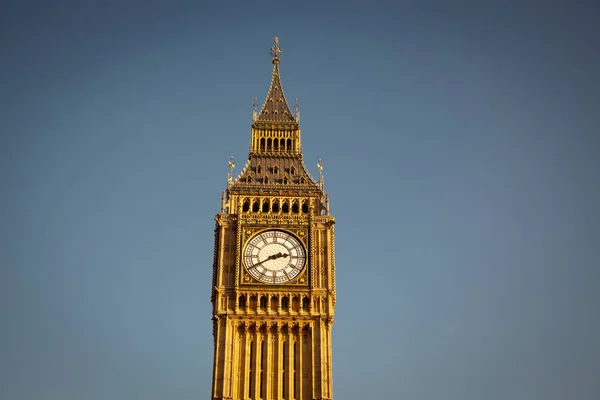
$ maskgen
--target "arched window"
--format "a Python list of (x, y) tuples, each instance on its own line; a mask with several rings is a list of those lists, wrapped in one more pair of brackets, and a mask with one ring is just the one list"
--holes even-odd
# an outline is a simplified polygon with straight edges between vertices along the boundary
[(265, 213), (269, 211), (269, 201), (268, 199), (264, 199), (262, 203), (262, 212), (266, 212)]
[(278, 174), (279, 170), (277, 166), (276, 165), (273, 169), (273, 173), (276, 174)]
[[(283, 139), (280, 139), (280, 148), (284, 150), (285, 150), (285, 139), (281, 138)], [(287, 115), (287, 112), (286, 113)]]
[(272, 146), (272, 140), (273, 139), (269, 138), (267, 140), (267, 150), (271, 150)]
[(244, 295), (240, 295), (238, 299), (238, 304), (239, 308), (246, 308), (246, 296)]
[(266, 139), (262, 138), (260, 140), (260, 150), (264, 151), (265, 149), (265, 140)]
[(254, 199), (253, 201), (252, 208), (252, 212), (259, 212), (260, 208), (259, 201), (258, 199)]
[(247, 179), (247, 183), (252, 183), (252, 176), (248, 176)]
[(288, 184), (288, 179), (289, 178), (285, 177), (282, 179), (282, 183), (284, 184)]
[(274, 139), (273, 142), (273, 144), (274, 150), (278, 150), (279, 141), (278, 139)]
[(281, 208), (283, 213), (289, 213), (289, 205), (288, 200), (284, 200)]
[(250, 200), (247, 198), (245, 198), (243, 202), (242, 212), (248, 212), (250, 209)]
[(295, 174), (295, 170), (294, 166), (291, 166), (290, 169), (290, 174), (293, 175)]
[(289, 307), (289, 298), (284, 296), (281, 300), (281, 306), (283, 310), (287, 310)]
[(265, 176), (264, 180), (263, 180), (265, 184), (268, 184), (269, 182), (269, 177), (267, 176)]
[(292, 203), (292, 208), (291, 206), (292, 213), (293, 213), (297, 214), (299, 211), (298, 201), (296, 200), (295, 199)]
[(256, 170), (257, 174), (261, 174), (262, 172), (262, 168), (259, 164), (256, 168)]
[(301, 207), (302, 213), (308, 213), (308, 205), (306, 201), (302, 201), (302, 205)]
[(279, 202), (278, 200), (274, 200), (272, 204), (272, 211), (275, 212), (279, 212)]
[(267, 305), (267, 297), (265, 296), (261, 296), (260, 299), (260, 308), (265, 309), (266, 309)]
[(287, 139), (287, 150), (292, 150), (292, 141), (291, 139)]
[(310, 301), (308, 297), (304, 297), (302, 302), (302, 306), (303, 310), (304, 311), (308, 312), (310, 309)]

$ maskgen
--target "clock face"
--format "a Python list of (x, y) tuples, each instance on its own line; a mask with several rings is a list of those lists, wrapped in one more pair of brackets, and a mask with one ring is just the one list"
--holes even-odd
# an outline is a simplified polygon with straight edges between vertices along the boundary
[(262, 282), (275, 284), (288, 282), (296, 277), (303, 269), (306, 261), (306, 257), (304, 247), (297, 238), (287, 232), (276, 230), (270, 230), (261, 232), (253, 237), (248, 243), (244, 251), (244, 259), (245, 265), (248, 271), (253, 277)]

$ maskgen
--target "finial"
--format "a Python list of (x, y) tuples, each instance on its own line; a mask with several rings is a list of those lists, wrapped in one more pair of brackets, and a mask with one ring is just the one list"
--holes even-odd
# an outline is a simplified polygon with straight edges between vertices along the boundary
[(319, 159), (317, 165), (317, 167), (319, 171), (319, 176), (320, 178), (319, 181), (322, 189), (323, 185), (323, 167), (323, 163), (321, 159)]
[(279, 47), (278, 42), (279, 42), (278, 37), (274, 37), (274, 45), (270, 50), (270, 54), (271, 54), (273, 58), (272, 60), (274, 64), (278, 64), (279, 62), (279, 56), (282, 52), (281, 48)]
[(295, 116), (296, 122), (299, 122), (300, 118), (299, 107), (298, 102), (298, 98), (296, 98), (295, 101)]
[(232, 182), (232, 171), (235, 165), (233, 156), (231, 156), (229, 161), (228, 163), (229, 167), (228, 180), (228, 187)]
[(253, 121), (255, 121), (257, 117), (257, 109), (258, 105), (257, 101), (257, 97), (254, 98), (253, 109)]

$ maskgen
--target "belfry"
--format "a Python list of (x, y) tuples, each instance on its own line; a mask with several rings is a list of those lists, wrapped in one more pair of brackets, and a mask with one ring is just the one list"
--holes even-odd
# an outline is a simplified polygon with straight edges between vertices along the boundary
[(251, 132), (251, 143), (248, 161), (237, 178), (232, 175), (234, 164), (231, 158), (227, 188), (222, 195), (221, 212), (216, 215), (212, 290), (214, 350), (212, 399), (317, 400), (332, 399), (331, 331), (336, 300), (334, 249), (334, 219), (329, 212), (329, 201), (323, 185), (322, 162), (318, 162), (319, 180), (312, 178), (303, 162), (298, 107), (293, 114), (284, 95), (279, 70), (281, 50), (276, 37), (271, 52), (273, 67), (271, 83), (264, 103), (259, 112), (255, 104)]

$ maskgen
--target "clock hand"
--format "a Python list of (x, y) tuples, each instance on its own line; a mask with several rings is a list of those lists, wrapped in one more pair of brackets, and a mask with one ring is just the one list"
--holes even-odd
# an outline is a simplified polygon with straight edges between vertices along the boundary
[(282, 254), (280, 253), (279, 253), (275, 255), (271, 255), (266, 258), (266, 259), (255, 264), (253, 265), (257, 266), (262, 264), (267, 261), (279, 258), (279, 256)]

